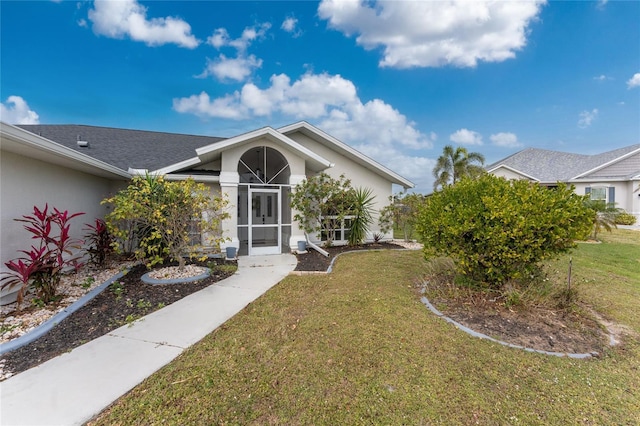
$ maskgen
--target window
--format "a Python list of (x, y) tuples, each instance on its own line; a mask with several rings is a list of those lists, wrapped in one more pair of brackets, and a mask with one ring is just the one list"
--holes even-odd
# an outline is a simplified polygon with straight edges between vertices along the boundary
[(327, 241), (329, 235), (332, 242), (344, 243), (348, 241), (351, 227), (354, 216), (346, 216), (340, 221), (337, 216), (326, 216), (322, 218), (330, 220), (328, 226), (324, 226), (321, 232), (321, 241)]
[(606, 201), (606, 189), (608, 188), (602, 187), (592, 187), (591, 190), (590, 195), (590, 200)]

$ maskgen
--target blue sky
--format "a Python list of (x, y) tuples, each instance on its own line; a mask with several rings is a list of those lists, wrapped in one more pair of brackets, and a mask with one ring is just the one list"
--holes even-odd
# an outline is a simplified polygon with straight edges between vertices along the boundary
[(640, 142), (640, 1), (514, 1), (510, 2), (376, 1), (260, 1), (198, 1), (188, 2), (119, 0), (115, 1), (1, 1), (0, 119), (10, 123), (82, 124), (229, 137), (267, 125), (275, 128), (304, 119), (415, 182), (419, 192), (432, 192), (432, 167), (447, 143), (484, 154), (489, 164), (526, 147), (592, 154)]

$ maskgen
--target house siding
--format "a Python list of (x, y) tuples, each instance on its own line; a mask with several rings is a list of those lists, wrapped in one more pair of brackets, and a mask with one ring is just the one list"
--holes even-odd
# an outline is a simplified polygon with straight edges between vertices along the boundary
[(23, 223), (13, 220), (33, 213), (33, 207), (43, 208), (47, 202), (50, 209), (55, 207), (62, 211), (67, 210), (71, 213), (84, 212), (85, 214), (72, 220), (70, 231), (73, 238), (82, 238), (86, 231), (82, 230), (85, 223), (93, 223), (96, 218), (103, 218), (108, 211), (107, 207), (99, 204), (103, 199), (118, 190), (124, 183), (94, 176), (9, 152), (3, 151), (0, 160), (0, 203), (1, 207), (0, 220), (0, 239), (2, 243), (0, 258), (0, 270), (6, 271), (5, 262), (20, 256), (19, 250), (27, 249), (36, 242), (30, 238), (31, 234), (24, 230)]

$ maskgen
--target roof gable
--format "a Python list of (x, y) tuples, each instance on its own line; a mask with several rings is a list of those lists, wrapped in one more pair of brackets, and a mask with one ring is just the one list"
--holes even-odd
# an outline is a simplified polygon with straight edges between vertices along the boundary
[(287, 147), (305, 159), (312, 170), (316, 171), (320, 171), (333, 166), (330, 161), (320, 156), (288, 137), (270, 127), (264, 127), (220, 142), (196, 149), (197, 157), (184, 162), (183, 165), (178, 164), (163, 169), (159, 172), (167, 173), (174, 172), (196, 164), (205, 163), (212, 161), (218, 158), (222, 152), (230, 148), (250, 143), (263, 138), (280, 145)]
[(296, 132), (300, 132), (313, 139), (322, 143), (330, 148), (360, 165), (374, 172), (395, 184), (401, 185), (405, 188), (413, 188), (415, 185), (410, 181), (344, 143), (314, 126), (304, 121), (301, 121), (290, 125), (279, 128), (278, 131), (285, 135), (289, 135)]
[(611, 161), (605, 163), (593, 169), (587, 171), (573, 178), (582, 180), (589, 179), (629, 179), (640, 172), (640, 146), (636, 149)]
[(591, 171), (595, 171), (621, 160), (632, 153), (640, 149), (640, 144), (638, 144), (594, 155), (586, 155), (532, 148), (525, 149), (486, 167), (487, 171), (491, 172), (501, 166), (505, 166), (531, 177), (543, 183), (568, 182), (582, 176)]

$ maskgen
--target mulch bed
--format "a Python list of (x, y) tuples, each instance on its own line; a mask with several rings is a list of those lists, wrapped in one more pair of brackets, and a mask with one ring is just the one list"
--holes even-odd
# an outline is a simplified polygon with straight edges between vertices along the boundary
[[(200, 281), (176, 284), (152, 285), (142, 282), (141, 277), (149, 270), (143, 265), (137, 265), (117, 281), (121, 284), (121, 292), (115, 289), (119, 287), (113, 284), (81, 308), (62, 321), (44, 336), (1, 357), (5, 362), (5, 370), (17, 374), (73, 349), (96, 338), (104, 335), (117, 328), (185, 297), (232, 275), (234, 271), (228, 272), (218, 271), (207, 278)], [(221, 261), (217, 263), (235, 264), (235, 261)], [(202, 266), (207, 266), (206, 263), (194, 262)], [(169, 264), (158, 267), (173, 266)]]
[(335, 246), (323, 249), (329, 253), (329, 256), (327, 257), (307, 246), (307, 253), (303, 254), (297, 254), (297, 265), (294, 271), (319, 272), (326, 272), (330, 265), (334, 257), (344, 252), (381, 249), (403, 249), (403, 247), (396, 244), (385, 242), (354, 246)]
[[(123, 287), (119, 296), (113, 284), (85, 305), (58, 324), (44, 336), (1, 357), (5, 362), (5, 370), (17, 374), (73, 349), (152, 312), (170, 304), (232, 275), (232, 273), (219, 273), (201, 281), (186, 283), (162, 285), (152, 285), (142, 282), (141, 276), (149, 271), (145, 266), (140, 265), (133, 268), (118, 281)], [(403, 247), (389, 243), (382, 243), (359, 246), (337, 246), (326, 249), (330, 254), (328, 258), (311, 249), (305, 254), (297, 255), (298, 263), (295, 271), (326, 272), (332, 260), (336, 255), (348, 251), (379, 249), (402, 249)], [(173, 265), (167, 264), (157, 266), (160, 268)], [(193, 262), (206, 267), (206, 263)]]

